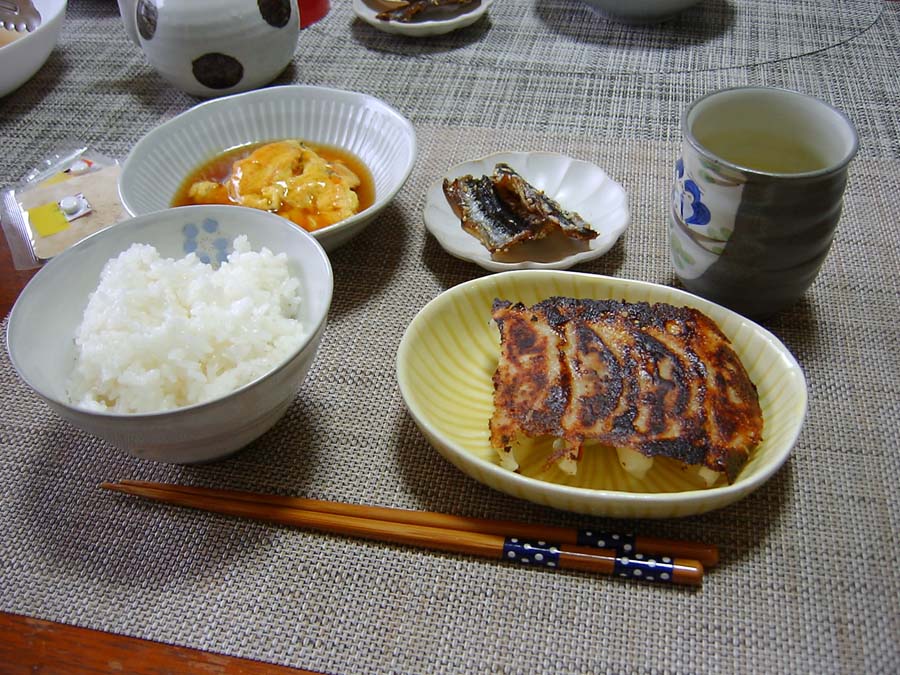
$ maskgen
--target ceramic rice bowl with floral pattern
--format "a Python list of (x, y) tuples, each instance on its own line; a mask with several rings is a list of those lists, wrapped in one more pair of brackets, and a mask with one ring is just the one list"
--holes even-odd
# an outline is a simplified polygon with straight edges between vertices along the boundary
[[(173, 463), (205, 462), (225, 457), (252, 442), (273, 426), (292, 404), (313, 361), (324, 332), (333, 289), (333, 276), (327, 255), (313, 236), (279, 216), (255, 209), (217, 205), (170, 209), (124, 221), (89, 237), (48, 262), (23, 290), (10, 315), (6, 337), (11, 360), (20, 377), (65, 421), (140, 458)], [(202, 402), (159, 412), (126, 413), (86, 408), (71, 401), (69, 385), (77, 354), (75, 336), (107, 262), (140, 243), (154, 247), (162, 260), (179, 261), (191, 255), (214, 271), (223, 267), (239, 237), (246, 237), (250, 251), (259, 252), (264, 248), (286, 258), (285, 279), (291, 282), (296, 304), (290, 312), (302, 329), (278, 361), (257, 377), (231, 391)], [(253, 323), (260, 302), (256, 297), (243, 327), (247, 332), (266, 329)], [(173, 347), (181, 350), (190, 334)], [(148, 324), (142, 332), (152, 332), (157, 326)], [(214, 334), (208, 344), (219, 345)], [(113, 377), (127, 378), (126, 372)]]

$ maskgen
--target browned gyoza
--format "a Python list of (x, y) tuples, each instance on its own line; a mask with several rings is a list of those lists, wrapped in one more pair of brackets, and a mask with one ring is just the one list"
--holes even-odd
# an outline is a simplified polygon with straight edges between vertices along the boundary
[(584, 442), (592, 439), (608, 446), (632, 449), (647, 457), (666, 456), (691, 465), (701, 465), (733, 481), (746, 462), (751, 450), (761, 441), (763, 422), (756, 389), (726, 337), (712, 320), (696, 309), (669, 305), (552, 297), (531, 307), (500, 300), (494, 302), (493, 317), (501, 332), (501, 356), (494, 377), (494, 414), (490, 422), (491, 442), (507, 466), (515, 465), (510, 452), (518, 434), (534, 437), (548, 435), (566, 441), (553, 459), (579, 460)]

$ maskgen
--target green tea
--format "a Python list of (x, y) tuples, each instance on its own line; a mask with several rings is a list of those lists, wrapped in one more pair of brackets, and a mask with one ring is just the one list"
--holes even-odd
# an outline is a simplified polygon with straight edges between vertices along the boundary
[(736, 165), (760, 172), (773, 173), (803, 173), (825, 169), (829, 166), (822, 153), (808, 143), (804, 143), (788, 136), (758, 130), (721, 132), (705, 134), (701, 131), (695, 131), (695, 137), (700, 144), (718, 157)]

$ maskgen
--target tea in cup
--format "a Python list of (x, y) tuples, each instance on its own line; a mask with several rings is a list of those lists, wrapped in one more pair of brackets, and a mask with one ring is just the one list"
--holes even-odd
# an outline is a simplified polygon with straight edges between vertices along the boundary
[(801, 298), (817, 275), (829, 251), (841, 213), (848, 166), (859, 146), (856, 131), (846, 116), (823, 101), (798, 92), (768, 87), (741, 87), (714, 92), (693, 102), (682, 116), (682, 153), (677, 162), (669, 219), (669, 245), (676, 274), (688, 290), (749, 316), (767, 316), (791, 305)]

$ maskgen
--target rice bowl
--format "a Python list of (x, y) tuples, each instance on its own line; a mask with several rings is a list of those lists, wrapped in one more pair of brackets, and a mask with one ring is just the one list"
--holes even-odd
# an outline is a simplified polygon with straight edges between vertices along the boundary
[[(232, 206), (198, 206), (166, 210), (125, 221), (91, 236), (47, 263), (25, 288), (10, 313), (7, 330), (7, 346), (12, 363), (20, 377), (64, 420), (136, 456), (172, 463), (204, 462), (224, 457), (247, 445), (275, 424), (292, 403), (312, 363), (324, 332), (333, 289), (333, 277), (327, 254), (309, 234), (280, 217), (261, 211)], [(222, 241), (233, 242), (241, 235), (246, 235), (251, 250), (267, 248), (277, 255), (283, 252), (290, 275), (298, 280), (299, 302), (296, 318), (302, 324), (304, 336), (283, 358), (229, 393), (219, 392), (209, 399), (160, 412), (119, 412), (112, 410), (90, 410), (72, 403), (67, 388), (76, 358), (75, 334), (105, 264), (136, 243), (152, 245), (162, 256), (177, 259), (192, 251), (208, 257), (216, 256)]]
[(183, 181), (205, 162), (229, 149), (271, 141), (293, 139), (319, 145), (332, 146), (351, 154), (367, 168), (374, 183), (374, 202), (362, 211), (337, 223), (314, 231), (311, 235), (328, 251), (334, 250), (362, 232), (381, 212), (402, 188), (411, 172), (416, 156), (416, 136), (411, 122), (386, 103), (367, 94), (330, 88), (301, 85), (285, 85), (242, 93), (207, 101), (185, 111), (153, 129), (136, 143), (123, 164), (119, 182), (119, 198), (130, 215), (139, 216), (170, 207)]

